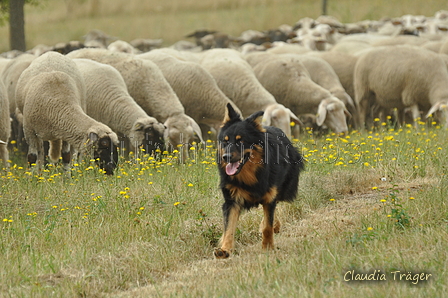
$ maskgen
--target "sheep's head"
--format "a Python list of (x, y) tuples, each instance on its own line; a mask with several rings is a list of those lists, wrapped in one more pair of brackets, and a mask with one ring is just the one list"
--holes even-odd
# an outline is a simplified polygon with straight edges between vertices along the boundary
[(316, 125), (321, 126), (325, 123), (330, 129), (336, 133), (346, 133), (348, 130), (347, 124), (346, 117), (350, 117), (351, 115), (346, 108), (343, 102), (335, 97), (322, 100), (319, 105), (317, 114), (316, 119)]
[(186, 154), (188, 149), (194, 140), (196, 134), (202, 143), (203, 142), (201, 129), (197, 123), (190, 117), (184, 114), (177, 114), (179, 115), (172, 116), (167, 119), (164, 124), (166, 128), (164, 135), (165, 140), (168, 144), (169, 148), (175, 149), (179, 147), (182, 147), (185, 154)]
[(285, 133), (288, 138), (291, 138), (291, 121), (302, 126), (304, 125), (295, 114), (291, 110), (280, 104), (272, 104), (265, 109), (263, 117), (262, 124), (266, 126), (273, 126), (281, 129)]
[(112, 132), (100, 136), (95, 132), (89, 132), (89, 138), (88, 145), (92, 147), (93, 153), (93, 157), (100, 168), (104, 170), (107, 175), (113, 175), (113, 172), (118, 162), (118, 138), (116, 134)]
[(132, 130), (129, 136), (130, 141), (134, 147), (142, 147), (146, 153), (151, 154), (155, 152), (158, 149), (163, 152), (165, 149), (164, 137), (165, 127), (163, 124), (158, 122), (156, 118), (150, 117), (145, 118), (140, 118), (135, 122)]

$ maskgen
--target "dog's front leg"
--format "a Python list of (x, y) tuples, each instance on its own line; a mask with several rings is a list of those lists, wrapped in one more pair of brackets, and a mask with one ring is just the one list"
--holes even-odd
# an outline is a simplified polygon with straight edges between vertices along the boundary
[(227, 200), (223, 205), (224, 227), (224, 232), (222, 237), (220, 241), (220, 248), (216, 248), (214, 252), (215, 257), (221, 259), (228, 258), (234, 246), (234, 238), (239, 217), (240, 216), (241, 208), (236, 202)]
[(276, 206), (276, 202), (271, 202), (271, 203), (263, 205), (264, 217), (262, 224), (263, 224), (262, 231), (262, 248), (265, 249), (273, 249), (274, 247), (274, 232), (278, 232), (280, 223), (278, 222), (276, 223), (276, 227), (274, 227), (274, 215)]

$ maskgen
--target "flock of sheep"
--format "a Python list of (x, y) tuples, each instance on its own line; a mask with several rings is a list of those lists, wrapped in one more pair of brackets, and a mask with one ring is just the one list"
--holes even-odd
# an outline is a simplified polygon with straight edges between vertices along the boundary
[(130, 43), (120, 40), (110, 41), (108, 36), (96, 29), (85, 36), (85, 43), (71, 42), (61, 47), (38, 47), (10, 58), (0, 58), (0, 159), (8, 166), (8, 143), (11, 138), (20, 142), (23, 133), (28, 149), (28, 163), (42, 166), (45, 156), (44, 141), (49, 141), (48, 156), (54, 163), (61, 158), (65, 169), (69, 168), (73, 155), (93, 154), (107, 174), (112, 174), (117, 160), (117, 145), (131, 152), (142, 147), (147, 151), (182, 148), (185, 157), (188, 153), (188, 145), (196, 140), (202, 142), (208, 131), (218, 131), (224, 117), (225, 106), (228, 102), (245, 117), (259, 110), (265, 111), (263, 124), (280, 127), (289, 138), (299, 132), (291, 129), (291, 122), (297, 123), (293, 128), (310, 126), (316, 129), (327, 128), (336, 133), (345, 133), (351, 129), (362, 129), (373, 125), (373, 119), (391, 116), (400, 124), (416, 121), (431, 116), (446, 125), (448, 108), (448, 11), (439, 11), (432, 17), (406, 15), (399, 18), (344, 24), (329, 16), (322, 16), (316, 19), (304, 18), (292, 26), (286, 25), (263, 32), (249, 30), (235, 38), (221, 32), (203, 30), (194, 32), (187, 37), (195, 37), (195, 42), (181, 41), (169, 47), (146, 50), (151, 40)]

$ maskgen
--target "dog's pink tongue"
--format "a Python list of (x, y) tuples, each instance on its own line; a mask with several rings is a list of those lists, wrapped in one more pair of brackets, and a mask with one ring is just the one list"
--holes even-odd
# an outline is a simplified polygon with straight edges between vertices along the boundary
[(237, 171), (239, 166), (239, 162), (233, 162), (235, 163), (230, 163), (226, 165), (226, 171), (227, 175), (234, 175)]

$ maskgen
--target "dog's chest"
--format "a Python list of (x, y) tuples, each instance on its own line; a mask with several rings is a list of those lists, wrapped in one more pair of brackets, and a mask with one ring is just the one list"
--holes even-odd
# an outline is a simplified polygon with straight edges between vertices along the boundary
[(268, 204), (275, 200), (278, 192), (276, 186), (270, 187), (267, 191), (259, 192), (255, 192), (244, 188), (244, 187), (228, 184), (224, 187), (229, 190), (232, 198), (242, 206), (249, 205)]

